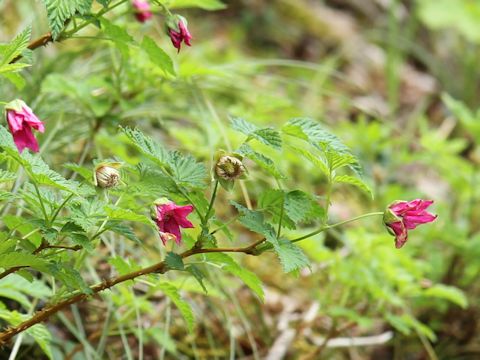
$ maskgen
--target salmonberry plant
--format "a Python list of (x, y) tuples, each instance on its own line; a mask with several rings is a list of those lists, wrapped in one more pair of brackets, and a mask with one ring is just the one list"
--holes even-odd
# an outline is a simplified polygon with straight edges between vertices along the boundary
[[(195, 77), (186, 80), (172, 56), (191, 50), (180, 45), (194, 46), (202, 41), (189, 31), (187, 21), (169, 1), (44, 0), (50, 30), (40, 37), (33, 37), (30, 26), (0, 48), (0, 75), (17, 88), (10, 93), (1, 93), (5, 118), (0, 128), (0, 191), (2, 226), (0, 234), (0, 318), (2, 322), (0, 345), (6, 347), (26, 334), (35, 340), (47, 356), (52, 358), (50, 322), (70, 305), (91, 301), (107, 289), (130, 289), (141, 283), (147, 293), (159, 291), (174, 303), (183, 317), (188, 331), (195, 332), (195, 312), (180, 294), (181, 285), (166, 273), (194, 279), (207, 295), (215, 279), (209, 275), (210, 267), (239, 279), (261, 299), (265, 298), (262, 285), (253, 268), (248, 270), (234, 253), (274, 260), (269, 254), (275, 254), (285, 273), (297, 274), (304, 269), (315, 271), (307, 251), (299, 246), (320, 234), (369, 217), (375, 217), (379, 228), (385, 224), (395, 237), (398, 249), (407, 242), (407, 231), (436, 219), (426, 210), (433, 202), (424, 200), (394, 201), (375, 212), (368, 212), (337, 222), (329, 220), (331, 198), (335, 192), (350, 187), (356, 188), (365, 203), (374, 197), (355, 154), (320, 121), (306, 117), (269, 121), (276, 126), (258, 125), (239, 116), (223, 116), (215, 112), (211, 102), (191, 90), (199, 86)], [(204, 101), (202, 107), (213, 122), (206, 123), (223, 134), (202, 150), (191, 150), (201, 145), (197, 138), (185, 139), (186, 146), (176, 146), (168, 130), (146, 127), (132, 120), (142, 116), (135, 112), (150, 95), (142, 89), (141, 82), (150, 82), (160, 78), (166, 106), (173, 112), (189, 103)], [(79, 77), (75, 79), (52, 72), (43, 75), (39, 98), (22, 98), (22, 91), (36, 72), (32, 51), (70, 41), (84, 44), (101, 43), (99, 51), (107, 42), (112, 69), (108, 76)], [(393, 325), (405, 331), (411, 328), (430, 334), (416, 319), (407, 314), (397, 315), (401, 305), (397, 300), (388, 303), (389, 294), (384, 294), (384, 309)], [(308, 185), (305, 189), (287, 177), (285, 169), (294, 168), (305, 185), (312, 173), (322, 178), (321, 189)], [(108, 270), (98, 277), (86, 261), (98, 256), (98, 266), (108, 264)], [(160, 23), (164, 31), (158, 38), (145, 34), (150, 22)], [(212, 1), (186, 2), (207, 10), (220, 7), (220, 2)], [(125, 252), (125, 246), (136, 248), (135, 252)], [(175, 49), (161, 49), (160, 42)], [(116, 299), (113, 306), (121, 306), (121, 300)], [(135, 295), (124, 290), (123, 297)], [(176, 131), (181, 131), (181, 118)]]

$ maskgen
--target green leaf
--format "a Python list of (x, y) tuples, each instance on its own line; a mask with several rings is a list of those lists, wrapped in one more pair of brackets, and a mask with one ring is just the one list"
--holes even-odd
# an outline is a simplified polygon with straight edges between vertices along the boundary
[(170, 157), (169, 164), (172, 171), (172, 176), (178, 185), (186, 187), (197, 188), (205, 188), (206, 184), (207, 172), (205, 166), (202, 164), (197, 162), (193, 157), (189, 155), (185, 156), (180, 153), (175, 151), (170, 153)]
[(22, 157), (24, 161), (24, 167), (29, 175), (37, 184), (50, 186), (73, 193), (77, 195), (82, 195), (92, 194), (93, 189), (91, 187), (83, 186), (81, 187), (79, 182), (65, 179), (64, 177), (49, 168), (49, 167), (39, 156), (33, 155), (28, 152), (23, 152)]
[(54, 40), (58, 38), (58, 36), (62, 31), (64, 29), (65, 23), (67, 20), (74, 16), (77, 11), (81, 14), (88, 13), (92, 4), (92, 0), (42, 0), (46, 7), (49, 25), (53, 35)]
[[(7, 65), (21, 54), (27, 47), (29, 43), (31, 35), (31, 26), (29, 26), (14, 38), (11, 42), (4, 46), (0, 47), (0, 69)], [(24, 64), (22, 65), (28, 66), (28, 64)]]
[(258, 211), (250, 210), (243, 206), (233, 201), (229, 201), (240, 213), (242, 215), (239, 219), (240, 222), (250, 230), (257, 233), (264, 235), (266, 237), (274, 237), (275, 233), (273, 227), (269, 224), (265, 222), (264, 217), (262, 213)]
[(174, 67), (173, 62), (169, 55), (159, 47), (151, 37), (145, 36), (141, 44), (141, 48), (146, 52), (151, 62), (166, 73), (173, 75), (175, 75), (175, 71)]
[(181, 256), (177, 254), (172, 252), (168, 252), (165, 258), (165, 265), (166, 263), (168, 269), (174, 270), (178, 270), (182, 271), (185, 270), (183, 260)]
[(93, 172), (92, 170), (85, 167), (80, 166), (76, 164), (71, 163), (67, 163), (62, 166), (72, 171), (77, 173), (85, 179), (88, 180), (92, 180), (93, 176)]
[(264, 293), (261, 280), (257, 276), (256, 274), (242, 267), (230, 256), (226, 254), (222, 253), (212, 253), (208, 254), (204, 254), (209, 261), (218, 263), (223, 264), (222, 269), (236, 276), (242, 280), (263, 302), (264, 300)]
[(459, 289), (455, 287), (441, 284), (436, 284), (431, 287), (423, 291), (423, 296), (444, 299), (456, 304), (462, 308), (466, 308), (468, 305), (468, 301), (464, 293)]
[(373, 193), (369, 186), (359, 178), (347, 175), (339, 175), (335, 176), (333, 181), (337, 183), (344, 183), (352, 185), (357, 187), (363, 191), (367, 194), (373, 199)]
[(0, 259), (0, 268), (7, 270), (14, 267), (30, 267), (43, 272), (49, 272), (48, 268), (49, 264), (48, 262), (42, 259), (37, 256), (30, 253), (16, 251), (8, 253), (2, 255)]
[(247, 141), (251, 139), (256, 139), (264, 144), (274, 148), (281, 151), (282, 145), (282, 140), (278, 131), (272, 128), (262, 128), (260, 129), (255, 125), (247, 121), (242, 118), (236, 117), (232, 117), (231, 122), (233, 129), (242, 133), (248, 136)]
[(348, 147), (336, 136), (332, 134), (324, 128), (317, 122), (308, 118), (294, 118), (289, 121), (282, 127), (282, 131), (286, 134), (307, 141), (320, 149), (324, 149), (326, 147), (330, 148), (338, 152), (349, 153), (350, 151)]
[(108, 222), (105, 228), (116, 233), (121, 235), (130, 240), (138, 244), (142, 244), (140, 240), (136, 235), (131, 226), (121, 223), (111, 221), (113, 222)]
[[(326, 170), (320, 162), (321, 170), (329, 177), (330, 171), (343, 166), (347, 166), (358, 176), (362, 175), (362, 170), (358, 161), (351, 151), (338, 137), (331, 133), (314, 120), (307, 118), (294, 118), (282, 127), (282, 131), (288, 135), (305, 141), (312, 145), (323, 153), (326, 164)], [(308, 160), (312, 160), (311, 155)], [(307, 158), (309, 157), (304, 153)]]
[(274, 249), (278, 256), (282, 265), (284, 272), (288, 273), (290, 272), (299, 270), (310, 265), (310, 263), (308, 259), (301, 249), (289, 240), (283, 239), (278, 240), (274, 241), (267, 239), (272, 244)]
[(10, 274), (9, 276), (0, 280), (0, 297), (9, 298), (20, 303), (27, 311), (32, 306), (28, 296), (34, 297), (40, 299), (44, 299), (52, 294), (51, 290), (41, 281), (35, 279), (32, 283), (28, 281), (16, 274)]
[(103, 16), (100, 20), (101, 26), (105, 34), (110, 39), (114, 42), (115, 46), (119, 49), (121, 53), (124, 57), (128, 57), (129, 45), (134, 42), (133, 38), (127, 31), (124, 27), (117, 26), (105, 18)]
[(285, 177), (280, 171), (275, 164), (273, 160), (253, 150), (248, 144), (245, 143), (236, 151), (241, 155), (246, 157), (255, 162), (255, 163), (274, 177), (278, 179), (284, 179)]
[(195, 318), (192, 310), (189, 304), (181, 298), (177, 288), (173, 285), (169, 283), (161, 283), (157, 285), (157, 288), (163, 291), (172, 301), (177, 307), (180, 311), (187, 324), (188, 330), (192, 333), (194, 328), (195, 322)]
[(106, 205), (104, 209), (107, 216), (112, 220), (120, 220), (138, 222), (148, 225), (152, 228), (157, 229), (155, 223), (148, 217), (144, 215), (135, 213), (131, 210), (117, 207), (113, 207), (112, 205)]
[(6, 78), (8, 80), (18, 89), (16, 90), (21, 90), (25, 87), (26, 83), (25, 79), (18, 73), (12, 73), (14, 72), (10, 73), (2, 73), (2, 76)]
[(122, 130), (127, 137), (134, 145), (137, 149), (158, 165), (162, 167), (167, 167), (169, 164), (169, 154), (167, 150), (163, 147), (156, 141), (145, 135), (137, 129), (126, 128), (122, 128)]
[(313, 220), (318, 220), (323, 221), (325, 217), (325, 213), (324, 210), (312, 196), (302, 191), (298, 190), (287, 192), (284, 205), (285, 211), (289, 218), (293, 220), (295, 223), (306, 222)]
[(159, 166), (162, 171), (172, 177), (178, 185), (194, 188), (205, 188), (207, 173), (204, 165), (199, 163), (190, 155), (185, 156), (176, 151), (169, 152), (159, 144), (152, 139), (136, 129), (124, 128), (123, 131), (125, 134), (142, 153)]

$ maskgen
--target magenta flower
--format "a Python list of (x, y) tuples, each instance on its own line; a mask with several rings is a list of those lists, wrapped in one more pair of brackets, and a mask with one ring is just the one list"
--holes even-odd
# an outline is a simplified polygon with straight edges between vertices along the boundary
[(186, 217), (192, 212), (194, 208), (192, 205), (180, 206), (165, 198), (161, 198), (154, 202), (154, 219), (159, 230), (160, 237), (164, 245), (166, 244), (168, 240), (174, 240), (177, 244), (181, 244), (182, 235), (181, 234), (180, 227), (185, 228), (192, 228), (195, 226)]
[(191, 41), (192, 37), (188, 30), (187, 26), (187, 22), (185, 18), (179, 15), (174, 15), (169, 19), (167, 23), (167, 27), (168, 33), (172, 42), (173, 46), (178, 49), (178, 53), (180, 51), (182, 42), (184, 42), (187, 46), (191, 46), (190, 39)]
[(20, 153), (22, 152), (24, 148), (28, 148), (35, 152), (39, 152), (39, 146), (37, 141), (33, 134), (32, 129), (38, 130), (43, 133), (44, 131), (44, 124), (36, 116), (32, 111), (22, 100), (17, 99), (5, 105), (6, 116), (10, 131), (12, 133), (14, 141)]
[(134, 7), (134, 12), (135, 16), (138, 21), (143, 23), (150, 19), (153, 15), (150, 9), (150, 5), (148, 1), (144, 0), (133, 0), (132, 3), (133, 9)]
[(433, 200), (427, 200), (417, 199), (412, 201), (396, 201), (389, 205), (384, 214), (384, 223), (392, 234), (395, 235), (395, 244), (396, 248), (400, 248), (408, 241), (408, 230), (414, 230), (418, 225), (433, 222), (437, 217), (437, 215), (433, 215), (425, 210), (433, 203)]

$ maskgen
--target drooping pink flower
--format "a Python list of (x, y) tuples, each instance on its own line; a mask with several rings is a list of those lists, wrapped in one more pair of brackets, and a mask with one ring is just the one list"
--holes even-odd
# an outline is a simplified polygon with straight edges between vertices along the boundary
[(384, 222), (387, 227), (395, 237), (395, 244), (396, 248), (400, 248), (408, 241), (408, 230), (414, 230), (418, 225), (433, 222), (437, 217), (437, 215), (433, 215), (425, 210), (433, 203), (433, 200), (427, 200), (417, 199), (412, 201), (396, 201), (389, 205), (384, 214)]
[(165, 245), (168, 240), (174, 240), (177, 244), (181, 244), (182, 235), (181, 234), (180, 228), (192, 228), (195, 226), (186, 217), (192, 212), (194, 208), (192, 205), (181, 206), (165, 198), (161, 198), (154, 202), (154, 219), (158, 227), (161, 239), (164, 245)]
[(39, 146), (37, 141), (33, 134), (32, 129), (39, 130), (42, 134), (45, 129), (43, 124), (32, 111), (30, 107), (25, 104), (22, 100), (17, 99), (5, 105), (6, 116), (10, 131), (12, 133), (14, 141), (20, 153), (22, 152), (24, 148), (28, 148), (35, 152), (39, 152)]
[(149, 2), (146, 0), (132, 0), (132, 5), (134, 9), (134, 13), (136, 18), (138, 21), (143, 23), (150, 19), (153, 15), (151, 11)]
[(187, 27), (187, 22), (185, 18), (179, 15), (175, 15), (170, 19), (168, 20), (167, 25), (168, 33), (172, 42), (173, 46), (178, 49), (178, 53), (180, 51), (182, 42), (184, 42), (187, 46), (191, 46), (190, 39), (191, 41), (192, 37)]

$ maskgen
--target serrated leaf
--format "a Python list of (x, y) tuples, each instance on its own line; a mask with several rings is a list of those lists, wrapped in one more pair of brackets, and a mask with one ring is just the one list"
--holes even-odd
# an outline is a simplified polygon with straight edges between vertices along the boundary
[(112, 205), (107, 205), (104, 209), (106, 214), (110, 220), (120, 220), (138, 222), (148, 225), (154, 229), (156, 229), (155, 223), (148, 217), (144, 215), (135, 213), (131, 210), (110, 206)]
[(174, 178), (178, 185), (187, 187), (196, 188), (205, 188), (206, 184), (207, 172), (205, 166), (202, 164), (197, 162), (192, 156), (188, 155), (183, 155), (180, 153), (175, 151), (170, 153), (170, 157), (169, 164), (172, 171), (172, 177)]
[(284, 207), (285, 207), (285, 211), (289, 218), (292, 219), (295, 223), (306, 222), (315, 219), (323, 221), (325, 217), (325, 213), (323, 208), (319, 205), (317, 201), (311, 197), (311, 195), (299, 190), (289, 191), (286, 195)]
[(91, 180), (93, 176), (93, 172), (92, 170), (82, 166), (80, 166), (76, 164), (71, 163), (67, 163), (62, 166), (72, 171), (77, 173), (85, 179), (87, 180)]
[(242, 215), (239, 219), (240, 222), (250, 230), (257, 233), (261, 234), (267, 237), (274, 237), (274, 231), (273, 227), (269, 224), (265, 222), (264, 217), (262, 213), (258, 211), (250, 210), (243, 206), (233, 201), (229, 201), (240, 213)]
[(50, 28), (51, 29), (53, 38), (56, 39), (63, 29), (65, 25), (66, 20), (71, 18), (77, 10), (77, 0), (43, 0), (47, 11), (48, 20)]
[(195, 188), (205, 188), (207, 173), (204, 165), (199, 163), (190, 155), (183, 155), (176, 151), (169, 152), (159, 144), (149, 137), (145, 135), (137, 129), (123, 128), (125, 134), (141, 152), (160, 167), (162, 171), (169, 173), (178, 185)]
[(338, 175), (334, 177), (334, 182), (339, 183), (344, 183), (356, 186), (367, 194), (372, 198), (373, 198), (373, 193), (369, 186), (366, 183), (359, 179), (359, 178), (347, 175)]
[(273, 160), (264, 155), (257, 152), (252, 149), (248, 144), (245, 143), (236, 151), (241, 155), (248, 158), (256, 163), (256, 164), (269, 173), (269, 174), (278, 179), (284, 179), (285, 177), (280, 171), (275, 164)]
[(169, 269), (174, 270), (178, 270), (183, 271), (185, 268), (182, 257), (181, 256), (177, 254), (172, 252), (168, 252), (166, 256), (164, 261), (168, 268)]
[(299, 270), (306, 267), (310, 266), (310, 262), (306, 256), (301, 249), (289, 240), (281, 239), (277, 243), (273, 243), (273, 247), (279, 258), (285, 273)]
[(272, 128), (262, 128), (260, 129), (255, 125), (249, 122), (242, 118), (236, 117), (232, 117), (231, 122), (233, 129), (238, 131), (248, 136), (247, 141), (251, 139), (255, 139), (260, 142), (264, 144), (279, 150), (282, 148), (282, 140), (278, 131)]
[(3, 268), (5, 270), (16, 267), (30, 267), (43, 272), (49, 272), (48, 266), (49, 264), (48, 262), (33, 254), (16, 251), (9, 253), (3, 254), (0, 259), (0, 268)]
[(151, 62), (166, 73), (173, 75), (175, 75), (175, 71), (174, 67), (173, 62), (169, 55), (159, 47), (151, 37), (145, 36), (142, 41), (141, 47), (147, 54)]
[(180, 311), (187, 324), (187, 327), (190, 332), (193, 332), (194, 327), (195, 323), (195, 318), (192, 310), (189, 304), (181, 298), (177, 288), (173, 285), (169, 283), (161, 283), (157, 285), (157, 288), (163, 291), (166, 296), (168, 296), (177, 307)]
[(164, 167), (168, 166), (169, 158), (169, 154), (167, 150), (156, 141), (145, 135), (137, 129), (125, 128), (121, 128), (124, 133), (135, 146), (135, 147), (150, 159), (160, 166)]
[(90, 252), (93, 251), (94, 247), (92, 243), (86, 235), (82, 233), (77, 233), (73, 232), (69, 234), (70, 238), (75, 245), (78, 245), (82, 247), (86, 250)]
[(50, 186), (78, 195), (92, 194), (92, 188), (85, 186), (80, 187), (80, 183), (74, 181), (65, 179), (65, 178), (56, 172), (50, 169), (48, 165), (39, 157), (33, 155), (28, 152), (22, 152), (22, 158), (24, 161), (24, 167), (31, 178), (38, 184)]
[[(9, 43), (2, 47), (0, 51), (0, 69), (7, 65), (19, 56), (27, 47), (29, 43), (31, 35), (31, 26), (29, 26), (19, 34)], [(27, 66), (29, 64), (23, 64)]]
[(133, 241), (138, 244), (142, 244), (140, 240), (136, 235), (132, 227), (122, 223), (110, 222), (108, 222), (105, 228), (116, 233), (121, 235), (130, 240)]
[[(326, 161), (326, 170), (320, 162), (321, 169), (328, 177), (331, 170), (344, 166), (348, 166), (356, 175), (361, 176), (362, 170), (358, 161), (349, 148), (335, 135), (331, 133), (316, 121), (308, 118), (294, 118), (289, 121), (282, 127), (282, 131), (286, 134), (303, 140), (312, 145), (323, 153)], [(303, 154), (313, 162), (314, 157)]]

